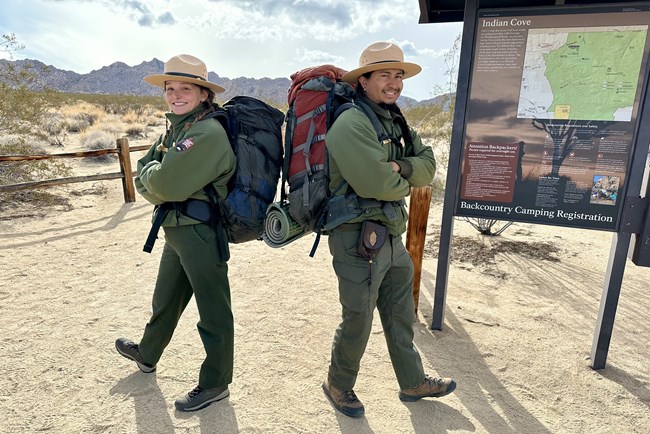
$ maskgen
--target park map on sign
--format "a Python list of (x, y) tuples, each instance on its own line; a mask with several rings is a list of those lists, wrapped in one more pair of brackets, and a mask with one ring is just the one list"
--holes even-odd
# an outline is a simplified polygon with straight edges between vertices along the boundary
[(531, 29), (528, 34), (517, 116), (522, 118), (615, 121), (630, 121), (637, 91), (637, 86), (648, 28), (648, 26), (627, 26), (623, 27), (602, 27), (555, 29)]

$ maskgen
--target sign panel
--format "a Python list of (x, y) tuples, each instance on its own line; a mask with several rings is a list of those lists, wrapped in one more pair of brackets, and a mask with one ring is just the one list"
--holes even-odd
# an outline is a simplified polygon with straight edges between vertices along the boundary
[(455, 215), (617, 231), (626, 187), (626, 178), (635, 141), (639, 109), (648, 74), (648, 55), (650, 51), (650, 5), (641, 7), (617, 6), (600, 7), (479, 10), (464, 134), (459, 190), (456, 196)]

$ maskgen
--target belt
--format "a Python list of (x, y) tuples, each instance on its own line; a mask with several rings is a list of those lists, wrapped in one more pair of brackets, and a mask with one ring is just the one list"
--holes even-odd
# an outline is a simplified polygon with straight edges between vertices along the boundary
[(167, 212), (174, 210), (178, 211), (189, 217), (207, 224), (211, 223), (212, 212), (210, 203), (195, 199), (189, 199), (182, 202), (166, 202), (156, 207), (154, 213), (154, 217), (151, 228), (144, 246), (143, 251), (150, 253), (156, 240), (159, 229), (163, 222)]
[(361, 223), (344, 223), (333, 229), (342, 231), (347, 232), (357, 231), (361, 229)]

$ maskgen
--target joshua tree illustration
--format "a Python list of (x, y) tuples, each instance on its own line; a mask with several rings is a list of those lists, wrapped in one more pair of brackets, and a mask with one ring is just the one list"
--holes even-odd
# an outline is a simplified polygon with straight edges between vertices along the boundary
[(577, 142), (589, 140), (613, 123), (609, 121), (564, 120), (552, 119), (533, 119), (532, 122), (533, 127), (546, 132), (551, 138), (553, 142), (553, 146), (552, 167), (550, 175), (555, 176), (559, 176), (560, 168), (567, 156), (572, 152)]

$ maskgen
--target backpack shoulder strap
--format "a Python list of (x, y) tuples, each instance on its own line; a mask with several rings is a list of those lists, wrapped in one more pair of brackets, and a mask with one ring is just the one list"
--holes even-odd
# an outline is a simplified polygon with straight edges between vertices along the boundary
[(281, 186), (280, 190), (281, 196), (281, 203), (285, 203), (287, 199), (286, 187), (288, 180), (289, 167), (292, 155), (292, 146), (293, 134), (295, 126), (295, 118), (293, 115), (293, 107), (290, 103), (285, 119), (284, 153), (283, 165), (281, 172)]
[(170, 210), (174, 208), (174, 203), (170, 202), (166, 202), (159, 205), (154, 208), (154, 216), (151, 228), (144, 246), (143, 249), (144, 252), (151, 253), (156, 239), (157, 239), (157, 235), (165, 217)]
[(334, 116), (333, 121), (336, 120), (341, 113), (353, 107), (357, 107), (367, 116), (373, 127), (377, 135), (378, 140), (382, 143), (390, 142), (391, 138), (384, 130), (376, 114), (371, 107), (360, 101), (356, 100), (348, 103), (341, 104), (336, 111)]
[(222, 125), (225, 130), (231, 144), (233, 143), (233, 134), (234, 130), (231, 124), (232, 123), (231, 118), (226, 109), (222, 107), (216, 107), (214, 111), (212, 111), (205, 115), (201, 120), (210, 119), (214, 119), (218, 121)]
[[(340, 114), (349, 109), (355, 107), (359, 108), (368, 118), (372, 125), (377, 135), (379, 142), (381, 143), (392, 142), (391, 138), (384, 130), (375, 112), (365, 103), (358, 101), (356, 101), (345, 103), (340, 105), (333, 116), (332, 125)], [(310, 257), (314, 256), (319, 243), (322, 232), (322, 228), (325, 215), (328, 211), (329, 206), (326, 206), (323, 211), (316, 226), (316, 237), (309, 255)], [(348, 184), (345, 180), (330, 194), (333, 196)]]
[(360, 101), (355, 101), (355, 105), (361, 109), (366, 115), (369, 119), (374, 129), (377, 134), (378, 140), (383, 144), (391, 141), (391, 137), (384, 130), (381, 124), (377, 115), (371, 107), (364, 103)]
[(335, 112), (332, 121), (332, 123), (339, 117), (341, 113), (351, 108), (357, 106), (352, 102), (347, 102), (340, 105)]

